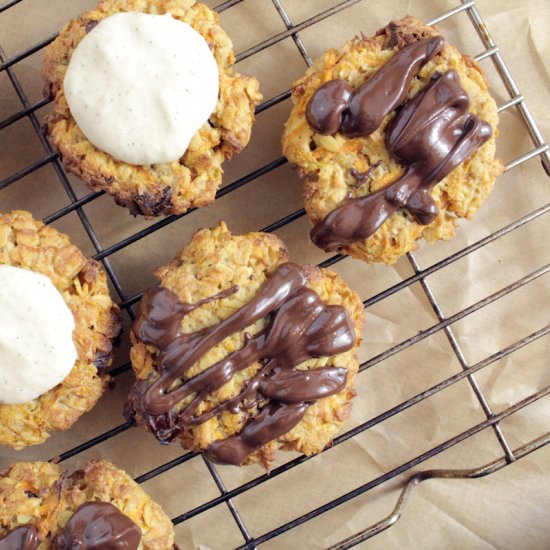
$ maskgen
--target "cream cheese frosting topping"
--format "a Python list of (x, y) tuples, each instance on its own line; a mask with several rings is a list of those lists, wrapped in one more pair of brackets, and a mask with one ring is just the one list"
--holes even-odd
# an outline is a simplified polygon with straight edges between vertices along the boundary
[(130, 164), (141, 165), (173, 162), (182, 157), (194, 135), (208, 119), (216, 106), (219, 88), (219, 75), (217, 63), (204, 38), (188, 24), (173, 18), (170, 14), (160, 15), (130, 12), (116, 14), (102, 20), (79, 44), (73, 53), (64, 80), (64, 90), (71, 113), (79, 127), (90, 142), (115, 158)]
[(14, 404), (28, 402), (38, 397), (62, 382), (72, 369), (77, 358), (77, 352), (72, 337), (75, 326), (73, 315), (60, 293), (47, 276), (24, 269), (0, 264), (0, 404)]

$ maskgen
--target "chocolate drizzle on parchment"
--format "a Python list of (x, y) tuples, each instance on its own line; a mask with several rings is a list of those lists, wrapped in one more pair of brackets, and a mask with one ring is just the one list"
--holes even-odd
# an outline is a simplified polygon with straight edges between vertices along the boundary
[[(351, 318), (342, 306), (323, 304), (317, 293), (307, 287), (307, 275), (301, 267), (292, 263), (284, 263), (266, 280), (253, 299), (220, 323), (193, 333), (182, 333), (182, 322), (186, 315), (207, 302), (224, 298), (238, 291), (237, 286), (194, 304), (185, 304), (171, 291), (162, 287), (149, 290), (143, 297), (133, 331), (139, 342), (158, 348), (157, 370), (160, 376), (136, 382), (129, 397), (129, 403), (141, 422), (146, 423), (160, 441), (168, 442), (180, 433), (183, 427), (200, 424), (224, 411), (235, 412), (257, 410), (257, 414), (250, 417), (239, 434), (214, 442), (207, 450), (209, 456), (222, 463), (241, 464), (257, 449), (290, 430), (301, 420), (309, 406), (318, 399), (338, 393), (346, 387), (347, 369), (333, 366), (302, 370), (295, 367), (312, 358), (335, 355), (351, 349), (355, 343), (355, 335)], [(264, 318), (269, 319), (266, 329), (253, 336), (245, 333), (243, 346), (193, 377), (186, 376), (189, 369), (211, 349), (229, 336), (243, 330)], [(208, 398), (227, 383), (238, 373), (256, 363), (262, 365), (253, 377), (245, 382), (239, 394), (215, 405)], [(181, 408), (181, 402), (187, 399), (187, 405)]]
[(386, 129), (385, 140), (388, 151), (405, 169), (404, 174), (393, 183), (367, 196), (346, 200), (315, 225), (311, 232), (313, 243), (328, 251), (369, 238), (397, 208), (407, 209), (418, 224), (427, 225), (437, 217), (438, 209), (430, 194), (431, 189), (491, 137), (492, 130), (490, 125), (469, 112), (469, 97), (461, 86), (457, 73), (453, 69), (444, 74), (434, 73), (426, 87), (406, 102), (413, 80), (423, 65), (441, 51), (445, 40), (438, 36), (411, 43), (398, 51), (389, 61), (354, 92), (340, 80), (329, 81), (316, 92), (308, 104), (307, 117), (311, 126), (319, 133), (332, 133), (340, 131), (349, 137), (367, 136), (378, 128), (385, 116), (397, 107), (396, 115)]

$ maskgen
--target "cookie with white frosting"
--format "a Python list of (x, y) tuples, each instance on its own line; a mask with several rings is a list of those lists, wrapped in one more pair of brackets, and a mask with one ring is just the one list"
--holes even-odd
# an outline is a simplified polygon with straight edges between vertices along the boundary
[(335, 436), (350, 412), (354, 379), (358, 369), (356, 349), (361, 333), (363, 309), (360, 299), (336, 273), (309, 265), (301, 266), (289, 261), (287, 248), (277, 236), (264, 233), (232, 235), (223, 221), (216, 227), (199, 231), (168, 265), (155, 271), (161, 286), (148, 290), (142, 299), (132, 334), (131, 362), (138, 379), (130, 393), (126, 416), (151, 432), (163, 443), (178, 439), (185, 448), (206, 452), (214, 461), (236, 465), (258, 463), (268, 470), (278, 448), (311, 455), (320, 452)]
[(108, 461), (102, 460), (92, 460), (84, 465), (82, 469), (69, 473), (59, 465), (45, 462), (18, 462), (0, 473), (0, 548), (8, 550), (64, 549), (81, 548), (123, 548), (127, 550), (168, 550), (174, 547), (174, 531), (171, 521), (158, 504), (153, 501), (131, 477)]
[(91, 409), (102, 394), (109, 379), (107, 372), (112, 360), (112, 340), (120, 331), (119, 309), (110, 298), (105, 273), (96, 261), (86, 259), (78, 248), (71, 244), (67, 236), (33, 218), (22, 210), (0, 216), (0, 370), (0, 443), (18, 449), (43, 442), (52, 431), (68, 429), (85, 412)]
[(153, 216), (182, 213), (190, 208), (206, 206), (212, 202), (221, 183), (223, 161), (242, 150), (249, 141), (255, 106), (261, 100), (256, 79), (232, 72), (234, 57), (231, 40), (219, 25), (219, 16), (208, 7), (190, 0), (101, 0), (96, 8), (69, 22), (46, 50), (43, 71), (45, 95), (55, 100), (53, 112), (46, 117), (45, 126), (50, 142), (59, 152), (66, 170), (75, 174), (95, 190), (104, 190), (135, 215)]

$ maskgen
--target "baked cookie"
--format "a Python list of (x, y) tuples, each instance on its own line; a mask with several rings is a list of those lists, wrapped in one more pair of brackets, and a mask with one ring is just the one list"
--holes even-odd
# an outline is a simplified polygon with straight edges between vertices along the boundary
[(437, 30), (412, 17), (407, 17), (381, 28), (372, 38), (355, 36), (340, 51), (329, 49), (292, 87), (293, 108), (285, 127), (282, 142), (284, 153), (303, 179), (305, 206), (313, 227), (311, 238), (321, 248), (338, 251), (368, 262), (378, 261), (390, 264), (415, 247), (419, 237), (431, 242), (453, 237), (457, 218), (471, 218), (491, 191), (496, 177), (503, 169), (501, 162), (494, 157), (498, 118), (496, 104), (489, 94), (487, 83), (477, 63), (446, 43)]
[[(70, 243), (68, 236), (32, 218), (30, 213), (21, 210), (0, 216), (0, 279), (3, 285), (0, 289), (0, 318), (13, 315), (13, 322), (6, 322), (0, 335), (2, 396), (0, 403), (0, 443), (18, 449), (43, 442), (51, 431), (69, 429), (83, 413), (91, 409), (102, 394), (109, 379), (106, 373), (111, 363), (112, 340), (120, 331), (119, 309), (110, 298), (105, 275), (98, 262), (86, 259), (80, 251)], [(53, 308), (41, 301), (40, 295), (51, 291), (66, 311), (70, 324), (67, 339), (74, 355), (68, 358), (67, 372), (48, 385), (48, 377), (60, 361), (67, 360), (65, 348), (61, 348), (61, 356), (52, 358), (47, 354), (56, 352), (57, 340), (63, 337)], [(30, 291), (28, 286), (9, 288), (14, 278), (25, 285), (28, 278), (38, 282), (39, 293), (28, 305), (18, 304), (11, 308), (9, 300)], [(40, 339), (47, 328), (53, 330), (53, 338), (42, 343)], [(31, 325), (36, 315), (46, 316), (42, 327)], [(29, 334), (24, 331), (25, 321), (31, 322)], [(27, 400), (30, 395), (37, 396)]]
[[(163, 214), (181, 214), (190, 208), (206, 206), (213, 201), (222, 179), (222, 162), (243, 149), (249, 141), (254, 115), (254, 109), (261, 99), (257, 80), (232, 72), (234, 57), (231, 40), (219, 26), (219, 16), (203, 4), (189, 0), (101, 0), (96, 8), (69, 22), (46, 50), (43, 69), (45, 84), (45, 96), (55, 98), (54, 111), (45, 118), (46, 132), (53, 147), (59, 151), (65, 169), (79, 177), (94, 190), (104, 190), (115, 198), (117, 203), (128, 207), (132, 214), (151, 217)], [(157, 15), (170, 14), (174, 19), (188, 24), (204, 38), (219, 71), (219, 94), (213, 110), (208, 118), (193, 136), (182, 157), (170, 162), (138, 163), (130, 164), (119, 160), (93, 145), (77, 124), (70, 110), (64, 87), (64, 81), (71, 58), (75, 50), (88, 34), (100, 29), (102, 21), (114, 14), (136, 12)], [(140, 139), (149, 139), (152, 148), (163, 136), (147, 136), (141, 131)], [(129, 119), (139, 121), (139, 117), (146, 109), (137, 107), (139, 112)], [(168, 129), (175, 118), (174, 113), (167, 115)], [(152, 80), (148, 73), (142, 77), (146, 85)], [(109, 129), (96, 127), (107, 135)]]
[(9, 538), (26, 541), (26, 545), (9, 547), (33, 550), (38, 547), (42, 550), (80, 548), (124, 548), (130, 550), (167, 550), (174, 547), (174, 533), (171, 521), (157, 504), (124, 472), (105, 460), (91, 460), (82, 469), (70, 474), (55, 464), (44, 462), (20, 462), (14, 464), (0, 474), (0, 545)]
[(258, 463), (268, 470), (277, 448), (297, 451), (309, 455), (320, 452), (332, 439), (350, 412), (354, 378), (359, 368), (355, 350), (360, 337), (363, 309), (360, 299), (335, 273), (309, 265), (301, 266), (288, 262), (288, 252), (283, 242), (274, 235), (262, 233), (233, 236), (223, 222), (214, 228), (200, 230), (167, 266), (156, 269), (161, 286), (150, 290), (144, 295), (132, 334), (131, 361), (137, 380), (130, 393), (126, 416), (153, 433), (163, 443), (179, 438), (184, 448), (205, 452), (216, 461), (235, 465)]

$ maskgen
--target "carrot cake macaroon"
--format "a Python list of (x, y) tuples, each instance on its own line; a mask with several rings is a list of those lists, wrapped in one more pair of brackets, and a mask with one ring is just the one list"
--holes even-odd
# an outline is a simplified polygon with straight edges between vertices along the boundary
[(498, 118), (496, 105), (488, 90), (486, 79), (477, 63), (447, 43), (437, 30), (412, 17), (407, 17), (381, 28), (373, 37), (355, 36), (340, 50), (329, 49), (292, 87), (293, 108), (285, 127), (282, 143), (284, 153), (303, 179), (305, 207), (312, 225), (311, 238), (316, 245), (327, 251), (337, 251), (368, 262), (394, 263), (398, 258), (416, 247), (419, 238), (432, 242), (453, 237), (457, 218), (472, 218), (492, 190), (496, 178), (503, 170), (503, 165), (495, 156)]
[(302, 266), (289, 261), (287, 248), (277, 236), (264, 233), (232, 235), (223, 222), (215, 228), (200, 230), (169, 264), (156, 270), (161, 285), (145, 292), (132, 332), (131, 362), (137, 378), (129, 396), (126, 417), (154, 434), (164, 444), (178, 438), (184, 448), (200, 451), (219, 463), (238, 465), (257, 463), (268, 470), (277, 449), (292, 450), (311, 455), (319, 452), (331, 442), (350, 412), (354, 378), (358, 370), (356, 348), (361, 334), (363, 307), (359, 298), (336, 273), (309, 265)]
[(45, 118), (45, 128), (51, 144), (60, 154), (64, 167), (96, 191), (104, 190), (133, 214), (148, 217), (182, 213), (191, 208), (206, 206), (213, 201), (222, 179), (222, 162), (248, 145), (256, 107), (261, 99), (257, 79), (235, 73), (231, 68), (235, 60), (231, 40), (219, 25), (219, 15), (203, 4), (189, 0), (101, 0), (96, 8), (67, 23), (58, 36), (46, 50), (42, 74), (45, 81), (45, 96), (54, 99), (54, 111)]
[(70, 243), (68, 236), (34, 219), (28, 212), (15, 211), (0, 217), (0, 354), (0, 443), (17, 449), (41, 443), (55, 430), (65, 430), (71, 427), (82, 414), (90, 410), (102, 395), (110, 378), (107, 373), (112, 361), (112, 340), (118, 335), (120, 328), (119, 308), (110, 297), (105, 274), (98, 262), (86, 258), (78, 248)]
[(167, 550), (175, 548), (173, 524), (157, 503), (153, 502), (143, 489), (124, 472), (105, 460), (91, 460), (81, 469), (69, 474), (58, 465), (48, 462), (17, 462), (0, 473), (0, 547), (4, 549), (25, 550), (69, 550), (77, 548), (118, 548), (128, 550)]

